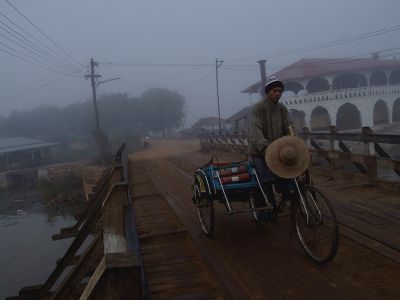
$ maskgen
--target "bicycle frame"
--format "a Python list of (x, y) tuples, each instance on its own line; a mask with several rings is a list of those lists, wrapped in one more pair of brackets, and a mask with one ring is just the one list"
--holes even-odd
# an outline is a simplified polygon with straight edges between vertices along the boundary
[(253, 208), (242, 210), (237, 211), (233, 210), (231, 206), (225, 191), (224, 186), (221, 180), (218, 170), (216, 170), (216, 174), (220, 185), (221, 185), (221, 189), (224, 197), (225, 204), (229, 214), (235, 214), (240, 213), (253, 212), (256, 210), (260, 210), (271, 209), (273, 208), (268, 199), (262, 187), (256, 172), (253, 168), (252, 170), (253, 174), (254, 174), (258, 184), (260, 190), (261, 190), (266, 206), (257, 208)]
[[(306, 224), (309, 225), (310, 217), (309, 210), (307, 206), (309, 206), (308, 201), (307, 204), (304, 198), (299, 185), (296, 178), (294, 180), (296, 187), (300, 197), (301, 203), (304, 209), (306, 216)], [(312, 194), (311, 193), (311, 197), (316, 208), (318, 212), (319, 218), (319, 220), (322, 220), (322, 215), (320, 210)], [(310, 210), (311, 212), (311, 209)]]

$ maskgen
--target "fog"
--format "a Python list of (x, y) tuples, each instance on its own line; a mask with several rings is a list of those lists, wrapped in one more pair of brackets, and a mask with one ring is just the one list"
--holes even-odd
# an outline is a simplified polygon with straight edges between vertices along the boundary
[[(215, 75), (214, 60), (218, 58), (225, 61), (219, 71), (221, 107), (222, 117), (227, 117), (249, 103), (249, 96), (239, 92), (259, 79), (257, 60), (267, 58), (267, 73), (271, 74), (279, 68), (304, 57), (313, 58), (345, 57), (399, 46), (397, 31), (354, 42), (302, 53), (269, 58), (268, 53), (304, 47), (364, 33), (398, 24), (399, 1), (394, 0), (380, 1), (343, 0), (337, 1), (234, 1), (230, 0), (210, 1), (125, 1), (85, 0), (56, 1), (46, 0), (24, 1), (10, 1), (79, 63), (88, 63), (91, 57), (100, 62), (127, 63), (180, 64), (209, 64), (209, 66), (185, 67), (159, 66), (123, 66), (100, 64), (98, 70), (103, 79), (122, 77), (118, 80), (99, 86), (98, 94), (127, 93), (131, 96), (138, 96), (149, 87), (161, 87), (176, 90), (186, 97), (188, 112), (186, 126), (193, 124), (198, 118), (217, 115)], [(0, 52), (1, 70), (0, 74), (1, 86), (0, 98), (1, 114), (6, 115), (15, 110), (25, 110), (43, 104), (63, 105), (91, 98), (90, 82), (84, 79), (83, 74), (77, 73), (77, 77), (67, 77), (24, 95), (13, 97), (62, 76), (27, 63)], [(0, 11), (26, 30), (59, 52), (57, 48), (48, 41), (10, 6), (6, 2), (0, 1)], [(238, 65), (246, 65), (246, 70), (237, 70)], [(0, 41), (8, 45), (6, 40), (0, 36)], [(236, 66), (233, 70), (228, 66)]]

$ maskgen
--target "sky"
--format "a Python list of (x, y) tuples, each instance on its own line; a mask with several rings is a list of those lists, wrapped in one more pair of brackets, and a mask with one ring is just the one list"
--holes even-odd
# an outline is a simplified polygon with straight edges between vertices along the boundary
[[(144, 1), (126, 0), (67, 0), (8, 0), (16, 7), (59, 46), (53, 44), (3, 0), (0, 0), (0, 21), (9, 24), (3, 17), (6, 16), (61, 56), (78, 71), (71, 76), (42, 69), (0, 51), (0, 115), (6, 115), (15, 110), (27, 110), (40, 105), (53, 105), (62, 106), (91, 98), (90, 82), (84, 78), (90, 58), (100, 63), (97, 69), (103, 80), (118, 77), (122, 79), (99, 85), (98, 94), (113, 93), (126, 93), (132, 96), (140, 96), (147, 88), (156, 87), (175, 89), (186, 97), (188, 114), (185, 126), (191, 126), (198, 118), (218, 115), (217, 108), (215, 73), (215, 59), (223, 60), (219, 73), (221, 116), (225, 119), (250, 103), (249, 95), (239, 92), (260, 78), (257, 61), (261, 59), (267, 59), (267, 75), (271, 74), (280, 68), (303, 58), (322, 58), (345, 57), (391, 48), (400, 47), (400, 30), (358, 41), (311, 51), (273, 57), (269, 54), (318, 44), (365, 33), (399, 24), (400, 1), (396, 0), (302, 0), (261, 1), (255, 0), (240, 1), (236, 0), (148, 0)], [(0, 49), (11, 51), (3, 45), (23, 51), (5, 38), (8, 34), (0, 30)], [(185, 64), (202, 66), (137, 66), (128, 63), (155, 64)], [(253, 95), (252, 101), (256, 102), (257, 96)], [(69, 59), (61, 48), (73, 59)], [(36, 87), (50, 83), (33, 91)]]

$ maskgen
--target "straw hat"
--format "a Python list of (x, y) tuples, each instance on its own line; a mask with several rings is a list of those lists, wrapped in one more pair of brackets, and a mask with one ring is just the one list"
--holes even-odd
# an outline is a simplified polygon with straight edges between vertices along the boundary
[(269, 145), (265, 154), (265, 158), (268, 168), (279, 177), (284, 178), (294, 178), (299, 176), (307, 170), (310, 162), (310, 153), (304, 141), (298, 137), (294, 136), (285, 136), (276, 140)]

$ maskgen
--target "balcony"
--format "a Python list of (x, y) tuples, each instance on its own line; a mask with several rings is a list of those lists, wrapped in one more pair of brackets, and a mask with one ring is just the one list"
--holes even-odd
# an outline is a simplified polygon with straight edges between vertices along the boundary
[(310, 93), (310, 94), (285, 97), (282, 98), (282, 103), (289, 107), (294, 105), (297, 106), (300, 104), (317, 103), (340, 99), (347, 100), (357, 98), (361, 98), (365, 97), (368, 98), (380, 96), (395, 95), (400, 96), (400, 84), (394, 84), (396, 85), (375, 86), (363, 87), (347, 89), (337, 90), (333, 90), (315, 93)]

